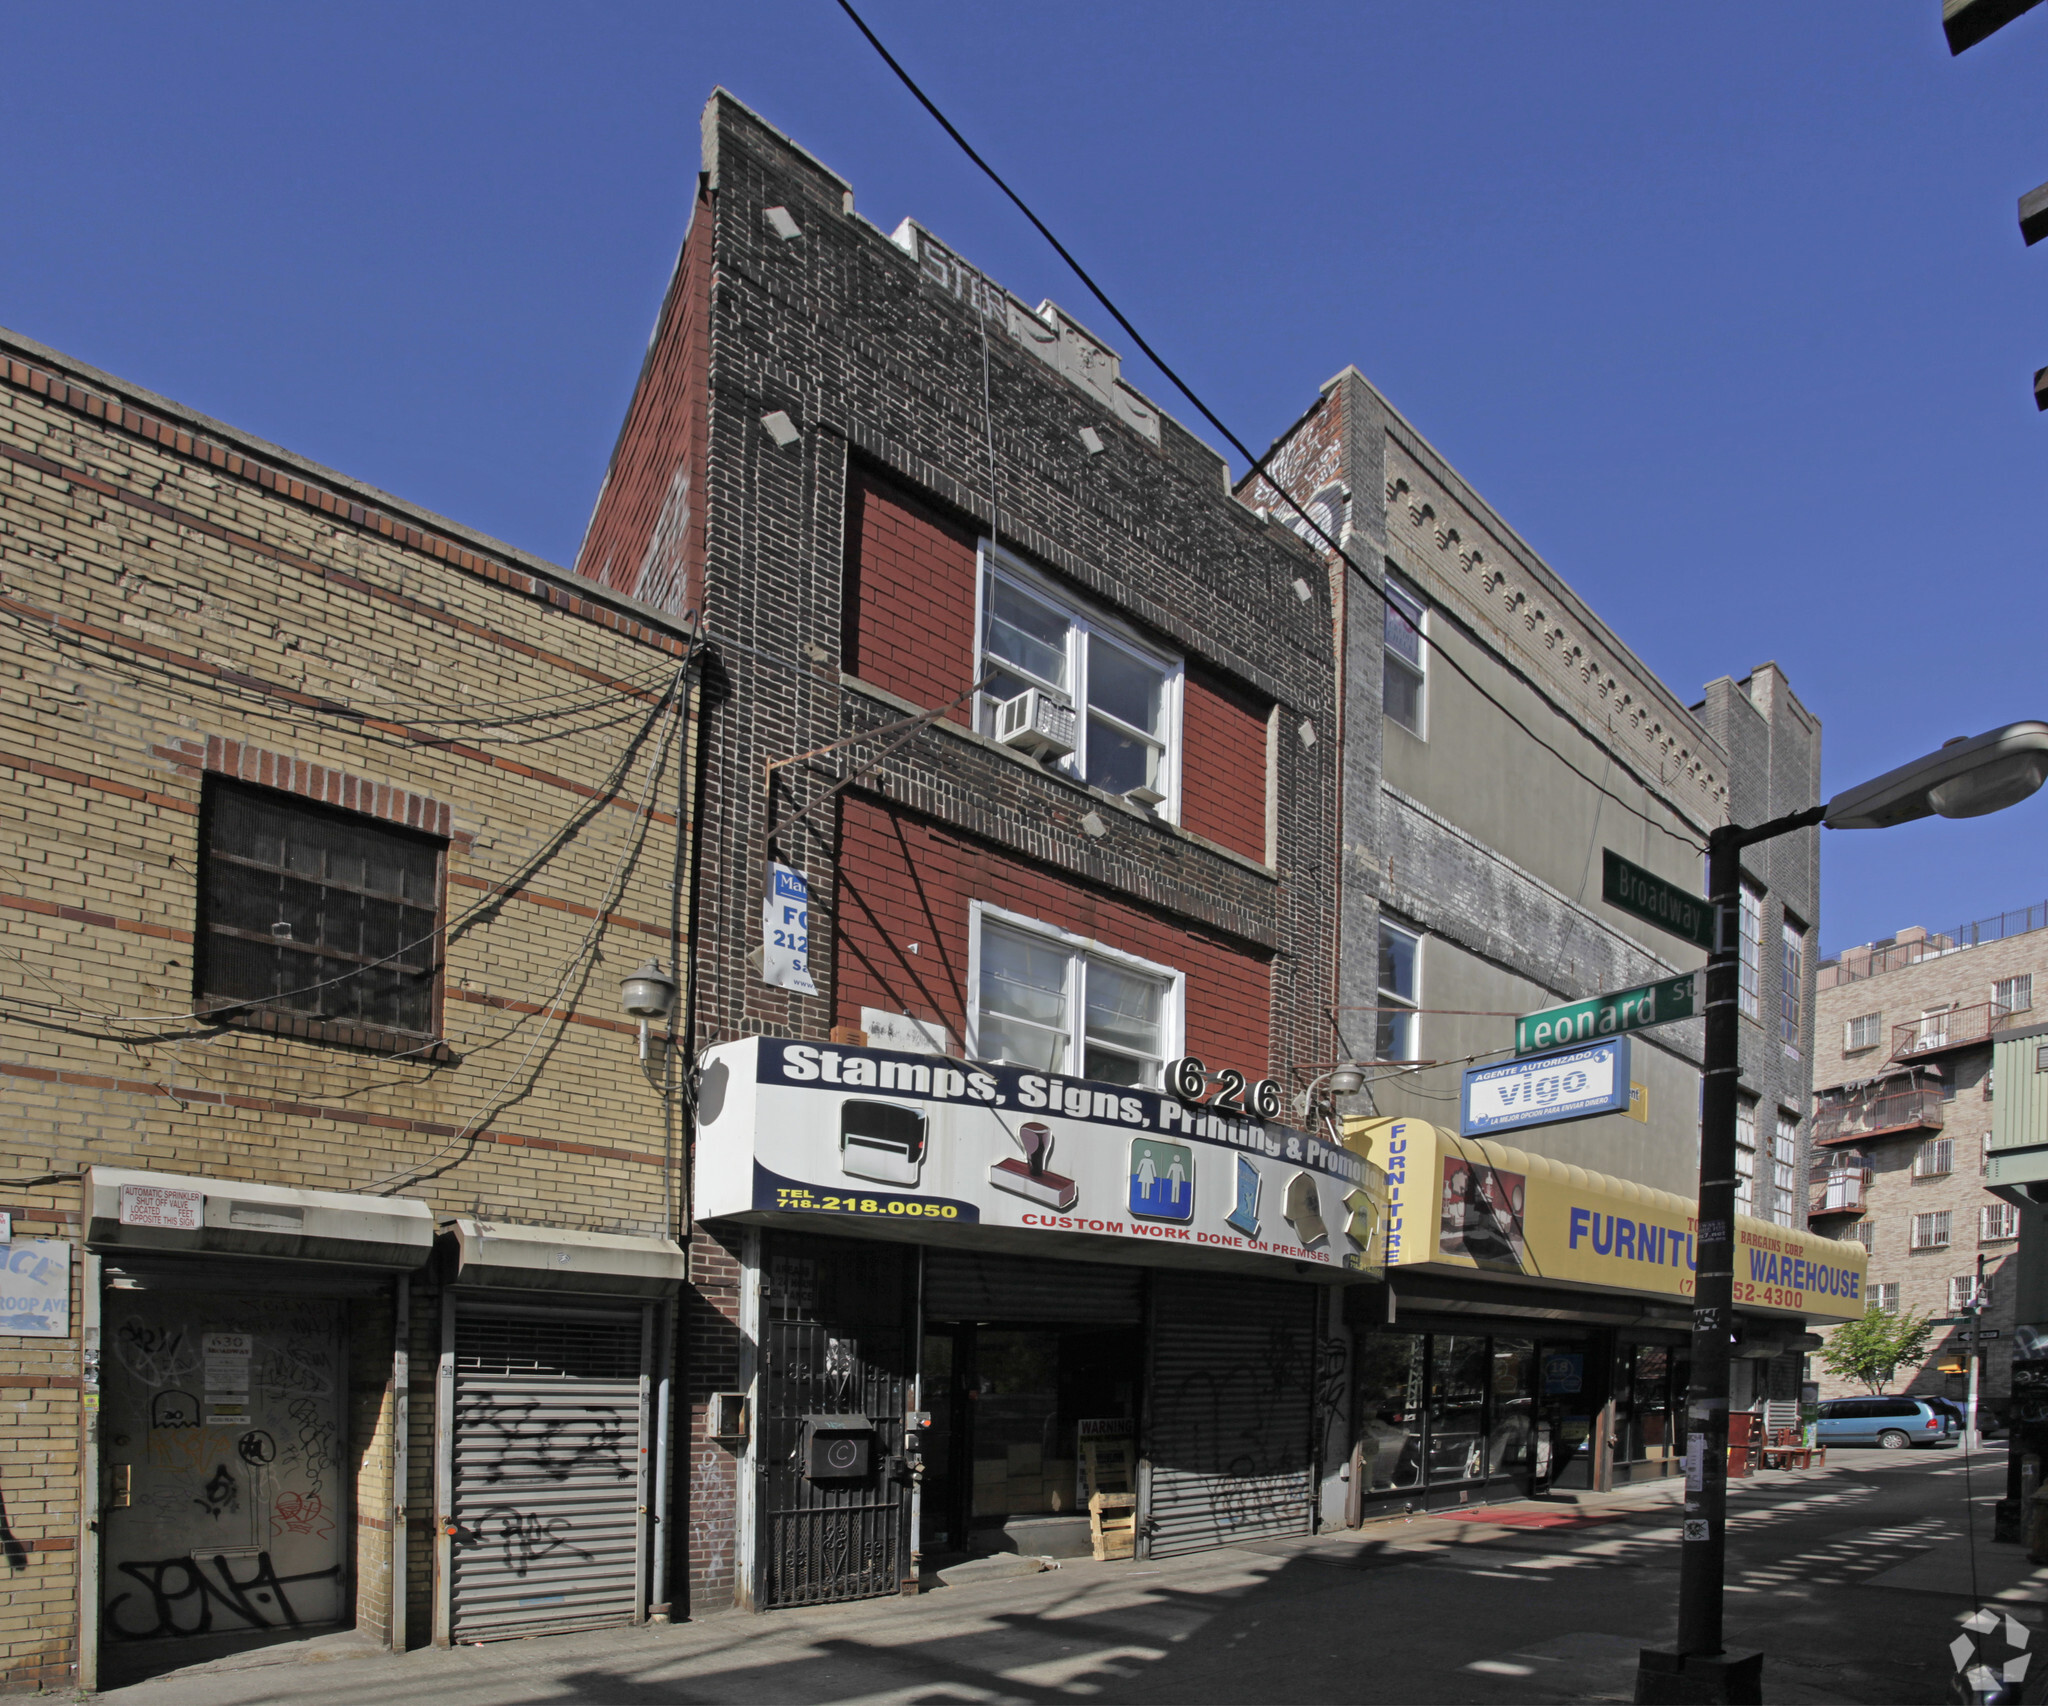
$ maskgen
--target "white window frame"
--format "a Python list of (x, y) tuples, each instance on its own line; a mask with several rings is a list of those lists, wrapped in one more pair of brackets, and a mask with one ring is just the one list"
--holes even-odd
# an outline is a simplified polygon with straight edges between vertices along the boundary
[[(1756, 1103), (1738, 1101), (1736, 1116), (1736, 1166), (1735, 1199), (1738, 1212), (1757, 1217), (1755, 1196), (1756, 1136)], [(1743, 1140), (1746, 1131), (1749, 1141)]]
[(1899, 1313), (1900, 1295), (1900, 1281), (1874, 1282), (1868, 1288), (1868, 1305), (1871, 1310), (1894, 1314)]
[[(1424, 933), (1393, 922), (1382, 914), (1378, 928), (1408, 938), (1413, 944), (1415, 994), (1410, 1006), (1402, 1010), (1412, 1015), (1406, 1053), (1383, 1056), (1379, 1054), (1379, 1026), (1390, 1014), (1375, 1012), (1374, 1019), (1373, 1057), (1391, 1060), (1413, 1060), (1419, 1058), (1421, 1001), (1424, 978)], [(1375, 988), (1380, 996), (1376, 1006), (1390, 1006), (1408, 999), (1386, 989), (1378, 983), (1377, 940), (1375, 942)]]
[(1983, 1205), (1979, 1212), (1979, 1244), (2006, 1242), (2017, 1239), (2019, 1230), (2019, 1210), (2016, 1204), (2004, 1201)]
[(1911, 1218), (1911, 1248), (1917, 1250), (1947, 1248), (1952, 1238), (1952, 1216), (1950, 1210), (1937, 1210), (1914, 1214)]
[[(1383, 608), (1382, 651), (1383, 684), (1382, 701), (1383, 718), (1419, 738), (1427, 740), (1429, 684), (1429, 606), (1427, 600), (1406, 580), (1389, 570), (1384, 573), (1386, 603)], [(1396, 669), (1415, 678), (1417, 714), (1413, 725), (1394, 717), (1387, 711), (1384, 678), (1387, 669)], [(1384, 622), (1397, 614), (1417, 635), (1417, 660), (1413, 663), (1389, 653), (1384, 640)]]
[(1782, 1047), (1789, 1058), (1798, 1058), (1803, 1046), (1804, 1003), (1803, 998), (1803, 976), (1805, 964), (1804, 929), (1787, 916), (1781, 919), (1781, 961), (1780, 1022)]
[[(988, 590), (992, 577), (1004, 578), (1030, 597), (1057, 608), (1068, 619), (1067, 687), (1042, 689), (1075, 709), (1075, 752), (1058, 761), (1058, 770), (1084, 784), (1091, 711), (1087, 695), (1088, 639), (1096, 634), (1167, 672), (1162, 705), (1162, 734), (1157, 737), (1132, 729), (1141, 739), (1157, 739), (1162, 747), (1158, 786), (1166, 799), (1152, 810), (1164, 821), (1180, 822), (1185, 659), (1141, 637), (1131, 626), (1085, 602), (986, 538), (979, 541), (974, 619), (972, 679), (979, 682), (993, 666), (1011, 675), (1027, 674), (1011, 663), (990, 659), (985, 650)], [(1000, 700), (985, 691), (976, 695), (974, 727), (983, 732), (988, 713)]]
[(1851, 1225), (1849, 1229), (1841, 1235), (1843, 1241), (1856, 1243), (1869, 1255), (1874, 1247), (1874, 1237), (1875, 1227), (1869, 1219), (1862, 1219)]
[(1991, 999), (1994, 1005), (2003, 1007), (2009, 1012), (2030, 1011), (2033, 1005), (2032, 996), (2033, 973), (2029, 972), (1994, 981)]
[(1742, 1015), (1761, 1021), (1761, 952), (1763, 904), (1761, 894), (1746, 883), (1739, 883), (1738, 928), (1738, 1008)]
[(1777, 1112), (1772, 1142), (1773, 1180), (1775, 1193), (1772, 1218), (1777, 1224), (1792, 1226), (1796, 1188), (1795, 1170), (1798, 1151), (1798, 1121), (1780, 1108)]
[[(1877, 1046), (1883, 1040), (1882, 1021), (1882, 1010), (1868, 1014), (1855, 1017), (1845, 1022), (1843, 1053), (1853, 1053)], [(1868, 1034), (1859, 1041), (1859, 1027), (1867, 1027)]]
[(1947, 1137), (1925, 1139), (1915, 1150), (1911, 1172), (1915, 1178), (1935, 1178), (1950, 1176), (1954, 1170), (1954, 1139)]
[[(980, 1044), (981, 965), (984, 922), (991, 922), (1019, 933), (1031, 935), (1065, 950), (1069, 955), (1067, 996), (1069, 1025), (1066, 1053), (1069, 1064), (1055, 1070), (1062, 1076), (1080, 1078), (1084, 1075), (1085, 1055), (1086, 996), (1074, 975), (1074, 963), (1084, 955), (1115, 963), (1147, 977), (1165, 981), (1168, 987), (1162, 1002), (1160, 1040), (1162, 1065), (1184, 1053), (1185, 973), (1034, 918), (976, 900), (970, 902), (965, 1051), (970, 1061), (983, 1059)], [(1225, 1063), (1249, 1067), (1252, 1063)]]

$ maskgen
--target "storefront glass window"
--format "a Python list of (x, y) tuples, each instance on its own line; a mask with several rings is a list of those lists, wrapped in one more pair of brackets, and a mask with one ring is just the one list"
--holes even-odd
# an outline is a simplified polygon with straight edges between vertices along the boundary
[(1423, 1392), (1426, 1338), (1407, 1334), (1377, 1334), (1359, 1341), (1357, 1356), (1359, 1380), (1359, 1473), (1364, 1494), (1383, 1493), (1419, 1486), (1421, 1479)]
[(1478, 1479), (1483, 1474), (1486, 1437), (1486, 1401), (1490, 1375), (1489, 1341), (1485, 1336), (1461, 1335), (1434, 1335), (1430, 1388), (1429, 1480), (1436, 1482)]
[(1623, 1461), (1661, 1460), (1675, 1453), (1676, 1443), (1671, 1436), (1673, 1355), (1663, 1346), (1640, 1345), (1621, 1347), (1617, 1387), (1617, 1427)]
[(1059, 1332), (1045, 1329), (982, 1330), (979, 1335), (976, 1389), (973, 1394), (973, 1517), (1056, 1511), (1072, 1505), (1074, 1461), (1059, 1456)]
[(1489, 1432), (1488, 1467), (1493, 1476), (1527, 1476), (1534, 1468), (1535, 1422), (1534, 1396), (1535, 1346), (1527, 1339), (1497, 1337), (1492, 1340), (1492, 1409)]

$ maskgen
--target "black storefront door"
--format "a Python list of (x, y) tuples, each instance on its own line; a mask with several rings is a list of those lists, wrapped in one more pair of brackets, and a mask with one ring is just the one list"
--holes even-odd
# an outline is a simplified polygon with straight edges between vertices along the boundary
[(910, 1481), (901, 1448), (910, 1387), (916, 1250), (904, 1246), (773, 1233), (766, 1235), (761, 1315), (762, 1367), (759, 1437), (762, 1605), (769, 1607), (836, 1602), (899, 1593), (909, 1570)]
[(1357, 1441), (1353, 1463), (1360, 1514), (1389, 1499), (1421, 1507), (1530, 1496), (1555, 1488), (1590, 1487), (1594, 1471), (1593, 1431), (1606, 1396), (1606, 1376), (1596, 1336), (1565, 1338), (1466, 1331), (1373, 1332), (1356, 1341)]

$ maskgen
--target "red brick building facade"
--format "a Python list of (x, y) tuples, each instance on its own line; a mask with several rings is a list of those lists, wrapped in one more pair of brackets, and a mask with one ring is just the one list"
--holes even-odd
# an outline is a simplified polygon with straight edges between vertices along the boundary
[[(926, 1048), (969, 1060), (1041, 1054), (1068, 1073), (1156, 1087), (1168, 1058), (1188, 1053), (1294, 1096), (1330, 1063), (1335, 793), (1331, 606), (1325, 570), (1292, 535), (1231, 495), (1223, 461), (1119, 380), (1115, 356), (1050, 304), (1031, 311), (908, 221), (889, 237), (854, 212), (851, 188), (721, 93), (705, 111), (705, 171), (695, 215), (578, 563), (579, 573), (654, 600), (705, 629), (708, 661), (693, 1023), (699, 1050), (753, 1037)], [(685, 1566), (690, 1610), (881, 1590), (785, 1581), (773, 1463), (775, 1336), (793, 1234), (714, 1218), (693, 1235), (686, 1378), (692, 1410)], [(808, 880), (810, 992), (764, 980), (761, 904), (771, 856)], [(1035, 689), (1071, 720), (1070, 752), (1028, 752), (995, 737), (995, 707)], [(1305, 1403), (1313, 1286), (1274, 1291), (1302, 1366), (1293, 1402)], [(924, 1492), (924, 1533), (958, 1549), (996, 1494), (978, 1492), (949, 1531)], [(1291, 1446), (1288, 1523), (1313, 1522), (1315, 1473)], [(893, 1287), (896, 1255), (847, 1242), (839, 1259)], [(1128, 1308), (1179, 1319), (1176, 1283), (1150, 1280)], [(749, 1440), (716, 1431), (742, 1391), (758, 1411)], [(1044, 1521), (1071, 1510), (1059, 1469), (1040, 1492)], [(1053, 1420), (1047, 1461), (1063, 1464), (1072, 1422)], [(913, 1369), (877, 1374), (925, 1391)]]

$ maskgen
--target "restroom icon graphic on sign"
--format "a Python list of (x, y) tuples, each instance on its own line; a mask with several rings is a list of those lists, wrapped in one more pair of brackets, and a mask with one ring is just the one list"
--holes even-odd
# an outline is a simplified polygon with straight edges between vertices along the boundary
[(1192, 1220), (1194, 1204), (1194, 1166), (1191, 1148), (1179, 1144), (1143, 1138), (1134, 1140), (1131, 1145), (1128, 1202), (1131, 1215), (1142, 1218), (1184, 1224)]

